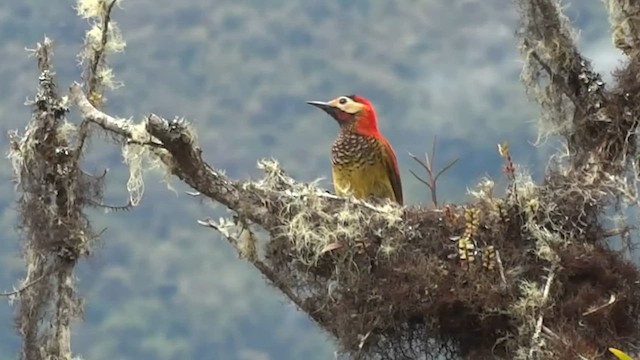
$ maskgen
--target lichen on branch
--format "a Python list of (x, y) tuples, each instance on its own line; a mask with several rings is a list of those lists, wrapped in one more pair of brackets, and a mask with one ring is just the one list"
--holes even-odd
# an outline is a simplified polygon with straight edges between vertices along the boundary
[(80, 257), (88, 254), (91, 241), (97, 236), (83, 212), (84, 207), (99, 202), (102, 195), (102, 178), (88, 175), (79, 168), (71, 128), (65, 118), (68, 111), (67, 99), (59, 94), (55, 81), (52, 60), (52, 42), (46, 37), (43, 42), (37, 44), (34, 54), (38, 61), (40, 74), (38, 91), (33, 102), (28, 103), (32, 106), (32, 117), (22, 137), (16, 132), (10, 133), (11, 147), (9, 156), (12, 161), (16, 177), (20, 218), (19, 226), (24, 243), (27, 272), (23, 287), (9, 294), (20, 304), (16, 322), (23, 341), (21, 353), (21, 359), (71, 359), (71, 322), (81, 314), (80, 300), (75, 291), (73, 272), (74, 266)]

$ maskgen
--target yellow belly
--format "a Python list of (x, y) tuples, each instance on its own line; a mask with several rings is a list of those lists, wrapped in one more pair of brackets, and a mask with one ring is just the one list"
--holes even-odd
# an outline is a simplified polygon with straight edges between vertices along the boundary
[(372, 196), (382, 198), (388, 198), (394, 201), (396, 200), (392, 185), (387, 172), (383, 165), (379, 164), (378, 166), (374, 165), (348, 166), (334, 166), (332, 171), (334, 190), (337, 195), (344, 196), (352, 195), (360, 199), (366, 198)]

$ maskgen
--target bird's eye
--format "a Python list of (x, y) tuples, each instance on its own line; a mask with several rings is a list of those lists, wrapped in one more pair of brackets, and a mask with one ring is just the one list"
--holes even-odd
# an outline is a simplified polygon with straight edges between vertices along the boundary
[(340, 98), (339, 100), (339, 104), (343, 105), (347, 103), (347, 99), (345, 98)]

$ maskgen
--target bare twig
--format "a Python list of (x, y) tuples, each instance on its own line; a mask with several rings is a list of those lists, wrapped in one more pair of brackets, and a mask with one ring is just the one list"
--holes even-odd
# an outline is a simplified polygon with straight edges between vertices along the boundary
[(495, 252), (496, 260), (503, 285), (506, 286), (507, 284), (507, 282), (504, 271), (504, 267), (501, 258), (500, 253), (497, 249)]
[(548, 270), (549, 271), (545, 285), (543, 289), (543, 294), (540, 306), (540, 313), (537, 320), (535, 330), (533, 335), (531, 341), (530, 349), (528, 354), (530, 359), (534, 358), (533, 356), (536, 350), (540, 347), (539, 338), (542, 330), (544, 318), (544, 308), (547, 304), (551, 287), (555, 276), (555, 269)]
[(409, 170), (414, 177), (429, 188), (431, 195), (431, 199), (434, 207), (438, 208), (437, 191), (437, 182), (440, 176), (456, 164), (459, 159), (459, 157), (451, 161), (440, 170), (435, 172), (433, 167), (435, 162), (436, 146), (437, 138), (434, 136), (431, 153), (425, 153), (425, 160), (418, 159), (415, 155), (409, 153), (410, 157), (421, 165), (425, 170), (427, 174), (427, 179), (424, 179), (417, 175), (413, 170)]
[(604, 230), (603, 229), (602, 236), (606, 238), (607, 238), (616, 236), (629, 234), (631, 230), (631, 226), (622, 226), (624, 227), (615, 228)]
[(0, 296), (7, 297), (14, 296), (19, 294), (26, 290), (33, 285), (44, 279), (46, 277), (53, 274), (54, 273), (44, 273), (35, 279), (30, 281), (26, 284), (21, 287), (20, 288), (10, 292), (4, 292), (0, 293)]
[(615, 294), (611, 294), (609, 300), (605, 303), (601, 305), (597, 306), (582, 313), (582, 316), (587, 316), (595, 313), (601, 310), (614, 304), (617, 300)]

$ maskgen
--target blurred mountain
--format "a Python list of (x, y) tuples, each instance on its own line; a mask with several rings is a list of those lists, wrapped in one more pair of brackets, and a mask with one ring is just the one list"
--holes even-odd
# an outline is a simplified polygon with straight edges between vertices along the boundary
[[(440, 184), (440, 197), (449, 201), (464, 201), (466, 189), (485, 174), (500, 179), (500, 161), (494, 145), (508, 139), (516, 160), (539, 175), (550, 148), (537, 149), (530, 144), (535, 138), (536, 106), (528, 101), (519, 80), (520, 58), (516, 45), (517, 9), (504, 0), (418, 0), (396, 1), (337, 0), (320, 2), (307, 0), (187, 0), (125, 0), (113, 14), (127, 41), (126, 52), (108, 59), (123, 87), (108, 94), (107, 112), (140, 120), (151, 111), (167, 117), (182, 116), (194, 123), (207, 159), (234, 178), (259, 177), (255, 164), (262, 157), (276, 157), (293, 177), (306, 181), (324, 177), (323, 186), (330, 187), (328, 151), (338, 126), (328, 117), (305, 104), (305, 100), (326, 100), (342, 94), (358, 93), (372, 99), (379, 113), (382, 130), (398, 152), (408, 204), (426, 203), (427, 191), (408, 171), (420, 169), (406, 153), (420, 154), (429, 149), (434, 135), (438, 137), (438, 157), (441, 163), (458, 156), (462, 159)], [(93, 257), (83, 262), (78, 272), (79, 286), (86, 299), (85, 321), (75, 327), (74, 348), (84, 359), (232, 359), (244, 360), (333, 359), (334, 343), (263, 280), (257, 271), (238, 258), (218, 235), (195, 225), (196, 218), (226, 215), (225, 210), (183, 195), (186, 188), (174, 180), (175, 192), (169, 191), (158, 175), (148, 174), (144, 202), (129, 213), (92, 213), (95, 227), (107, 229)], [(22, 129), (29, 118), (29, 109), (22, 104), (33, 95), (38, 76), (34, 61), (25, 50), (46, 35), (55, 40), (55, 62), (60, 88), (64, 89), (80, 75), (75, 61), (87, 23), (76, 16), (72, 0), (0, 2), (0, 117), (0, 130)], [(605, 8), (596, 0), (571, 3), (567, 13), (581, 30), (580, 45), (599, 70), (607, 72), (617, 65), (618, 55), (611, 45)], [(3, 240), (0, 245), (0, 287), (9, 290), (23, 275), (9, 162), (0, 163)], [(110, 170), (107, 202), (126, 204), (125, 184), (128, 174), (118, 150), (103, 136), (95, 137), (85, 163), (88, 171)], [(0, 359), (14, 359), (19, 343), (12, 327), (12, 307), (5, 302), (0, 307)]]

